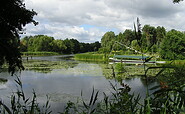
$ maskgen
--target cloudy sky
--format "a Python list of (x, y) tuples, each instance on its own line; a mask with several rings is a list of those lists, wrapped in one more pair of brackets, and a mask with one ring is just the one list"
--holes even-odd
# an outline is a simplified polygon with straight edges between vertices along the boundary
[(172, 0), (25, 0), (26, 6), (29, 9), (33, 9), (39, 14), (33, 18), (40, 23), (36, 26), (30, 24), (26, 26), (26, 35), (36, 35), (41, 34), (51, 36), (57, 39), (74, 38), (81, 42), (91, 42), (100, 41), (104, 33), (108, 31), (113, 31), (117, 34), (124, 31), (126, 29), (133, 29), (133, 23), (136, 22), (136, 18), (139, 17), (141, 25), (149, 24), (156, 27), (159, 26), (163, 26), (168, 29), (166, 30), (175, 29), (179, 30), (184, 32), (185, 26), (185, 1), (178, 4), (173, 4)]

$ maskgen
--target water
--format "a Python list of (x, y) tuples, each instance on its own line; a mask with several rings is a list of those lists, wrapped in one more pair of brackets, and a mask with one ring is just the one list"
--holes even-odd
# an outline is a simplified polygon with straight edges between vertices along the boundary
[[(36, 92), (38, 101), (39, 103), (44, 104), (46, 101), (46, 95), (49, 95), (51, 97), (50, 102), (53, 111), (56, 112), (63, 109), (64, 105), (70, 100), (75, 102), (78, 99), (82, 98), (81, 95), (81, 91), (83, 94), (83, 98), (85, 99), (89, 99), (92, 92), (93, 88), (97, 91), (100, 91), (99, 99), (102, 99), (102, 92), (105, 92), (108, 96), (112, 90), (110, 86), (110, 82), (119, 86), (119, 83), (115, 82), (115, 80), (106, 79), (103, 74), (103, 70), (100, 64), (83, 62), (78, 62), (78, 64), (74, 67), (68, 68), (54, 69), (50, 72), (48, 73), (44, 73), (38, 72), (31, 70), (26, 70), (16, 74), (21, 77), (22, 82), (24, 91), (28, 97), (32, 97), (33, 88), (35, 92)], [(1, 72), (0, 74), (0, 78), (3, 78), (9, 80), (6, 82), (1, 82), (0, 85), (0, 97), (4, 102), (9, 101), (9, 97), (11, 93), (17, 89), (16, 84), (14, 80), (17, 77), (13, 77), (11, 76), (6, 72)], [(136, 94), (140, 94), (141, 96), (145, 96), (146, 92), (146, 86), (143, 82), (141, 78), (131, 78), (133, 79), (129, 79), (123, 80), (124, 83), (129, 85), (132, 89), (132, 91)], [(49, 56), (47, 57), (33, 57), (33, 59), (56, 61), (65, 61), (60, 58), (60, 56)], [(156, 82), (150, 84), (150, 86), (152, 86), (156, 85)]]

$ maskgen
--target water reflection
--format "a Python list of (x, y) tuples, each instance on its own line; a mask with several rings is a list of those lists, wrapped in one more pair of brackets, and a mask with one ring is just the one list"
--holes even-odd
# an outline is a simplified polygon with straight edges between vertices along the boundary
[[(128, 84), (131, 88), (131, 92), (135, 92), (136, 94), (140, 94), (141, 96), (145, 96), (146, 86), (143, 80), (142, 79), (137, 77), (129, 79), (121, 79), (118, 81), (113, 78), (109, 78), (109, 76), (112, 76), (112, 69), (111, 69), (104, 64), (89, 63), (85, 62), (65, 61), (58, 58), (61, 58), (57, 56), (57, 60), (55, 56), (53, 57), (44, 57), (43, 56), (44, 62), (42, 61), (42, 57), (39, 57), (39, 62), (34, 59), (37, 59), (33, 57), (33, 60), (30, 60), (27, 62), (32, 61), (32, 64), (31, 62), (26, 65), (35, 66), (40, 66), (37, 64), (47, 64), (47, 62), (48, 62), (49, 66), (51, 66), (57, 64), (58, 67), (54, 67), (48, 72), (47, 73), (39, 72), (35, 69), (28, 69), (22, 72), (21, 74), (17, 73), (18, 76), (19, 74), (23, 83), (23, 88), (27, 96), (30, 97), (32, 96), (33, 89), (35, 90), (37, 94), (38, 100), (40, 103), (45, 103), (47, 94), (52, 97), (51, 98), (52, 109), (57, 109), (55, 110), (61, 109), (62, 106), (57, 106), (59, 105), (63, 105), (69, 101), (76, 101), (76, 99), (81, 98), (81, 92), (82, 90), (84, 99), (88, 100), (94, 87), (95, 89), (100, 91), (99, 99), (103, 98), (102, 92), (105, 92), (108, 96), (112, 90), (111, 89), (110, 82), (114, 84), (112, 85), (118, 84), (116, 85), (120, 86), (119, 83), (123, 83)], [(0, 78), (3, 78), (9, 81), (6, 82), (1, 84), (0, 85), (2, 88), (4, 84), (4, 89), (0, 89), (0, 98), (1, 98), (5, 101), (9, 102), (9, 98), (6, 96), (10, 96), (11, 93), (17, 89), (15, 85), (16, 85), (14, 79), (16, 78), (11, 76), (6, 72), (2, 72), (1, 74), (0, 72)], [(156, 82), (153, 82), (149, 85), (152, 86), (156, 84)], [(53, 58), (54, 60), (53, 62), (49, 62), (48, 61), (48, 60), (52, 61)], [(69, 67), (64, 66), (69, 64)], [(35, 61), (35, 64), (33, 64), (33, 61)], [(63, 61), (66, 64), (62, 64)]]

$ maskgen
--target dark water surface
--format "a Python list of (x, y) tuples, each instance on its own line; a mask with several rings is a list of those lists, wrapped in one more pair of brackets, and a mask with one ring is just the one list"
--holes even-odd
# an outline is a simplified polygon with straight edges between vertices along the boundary
[[(39, 103), (44, 104), (46, 101), (46, 95), (49, 95), (51, 97), (50, 101), (51, 107), (54, 112), (56, 112), (63, 109), (64, 105), (70, 100), (75, 102), (79, 97), (80, 100), (81, 96), (81, 92), (82, 90), (84, 100), (85, 99), (89, 99), (92, 92), (93, 88), (97, 91), (101, 91), (100, 92), (99, 98), (102, 99), (102, 92), (105, 92), (108, 96), (112, 90), (110, 84), (110, 82), (114, 84), (118, 84), (119, 87), (119, 83), (115, 82), (115, 80), (106, 79), (103, 74), (102, 68), (99, 64), (93, 63), (82, 62), (78, 62), (78, 63), (75, 67), (71, 68), (69, 68), (55, 69), (48, 73), (42, 73), (29, 70), (23, 71), (21, 73), (17, 73), (18, 76), (21, 76), (21, 79), (23, 84), (23, 88), (26, 94), (26, 96), (31, 97), (32, 95), (33, 89), (34, 89), (37, 95), (37, 99)], [(11, 101), (10, 100), (9, 96), (13, 93), (11, 92), (15, 92), (17, 88), (14, 79), (17, 77), (13, 77), (11, 76), (6, 72), (1, 72), (0, 74), (0, 78), (3, 78), (9, 80), (6, 82), (0, 82), (0, 97), (3, 101), (7, 102)], [(132, 88), (132, 92), (136, 94), (140, 94), (141, 96), (145, 96), (146, 92), (146, 87), (141, 78), (133, 78), (131, 79), (123, 80), (124, 83), (128, 84)], [(36, 57), (32, 59), (35, 59), (44, 60), (65, 61), (60, 58), (60, 56), (50, 56), (46, 57)], [(156, 82), (150, 84), (150, 86), (156, 85)]]

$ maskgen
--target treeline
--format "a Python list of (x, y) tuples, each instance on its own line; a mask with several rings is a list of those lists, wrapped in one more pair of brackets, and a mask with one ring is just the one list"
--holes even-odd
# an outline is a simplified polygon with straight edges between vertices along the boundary
[[(104, 53), (118, 52), (121, 54), (138, 54), (139, 51), (144, 53), (155, 54), (160, 56), (160, 58), (171, 60), (181, 60), (185, 59), (185, 32), (178, 31), (173, 29), (169, 31), (168, 31), (163, 27), (157, 26), (159, 27), (155, 27), (148, 25), (144, 25), (144, 26), (141, 30), (141, 38), (140, 43), (143, 44), (139, 47), (138, 42), (135, 36), (135, 31), (133, 30), (126, 29), (123, 33), (121, 32), (117, 35), (115, 35), (115, 33), (111, 31), (107, 32), (103, 35), (101, 39), (101, 43), (97, 42), (91, 43), (82, 43), (75, 39), (68, 39), (68, 38), (64, 40), (58, 39), (54, 39), (53, 37), (45, 36), (46, 35), (27, 36), (22, 39), (21, 40), (21, 44), (20, 48), (22, 52), (33, 52), (44, 51), (62, 53), (64, 54), (79, 53), (98, 51), (100, 53), (106, 54)], [(133, 49), (128, 49), (131, 48)]]
[[(101, 40), (101, 47), (99, 50), (100, 52), (105, 53), (115, 52), (122, 51), (122, 53), (131, 54), (137, 54), (139, 50), (140, 51), (142, 50), (143, 53), (156, 54), (158, 54), (161, 58), (170, 60), (181, 59), (185, 59), (185, 33), (173, 29), (169, 31), (165, 31), (167, 30), (163, 27), (157, 26), (159, 27), (155, 27), (148, 25), (144, 25), (144, 26), (141, 30), (141, 42), (142, 46), (139, 46), (137, 40), (135, 36), (135, 31), (133, 30), (126, 30), (122, 33), (120, 33), (117, 35), (115, 35), (115, 33), (111, 31), (104, 34)], [(129, 47), (134, 49), (136, 50), (131, 50), (127, 48)]]
[(21, 38), (20, 50), (23, 52), (42, 52), (40, 51), (54, 52), (66, 54), (77, 53), (82, 53), (87, 52), (98, 51), (101, 45), (98, 41), (93, 43), (84, 43), (77, 41), (79, 40), (73, 39), (68, 39), (68, 38), (64, 40), (59, 39), (55, 39), (52, 37), (51, 37), (44, 35), (37, 35), (35, 36), (27, 36), (22, 39)]

